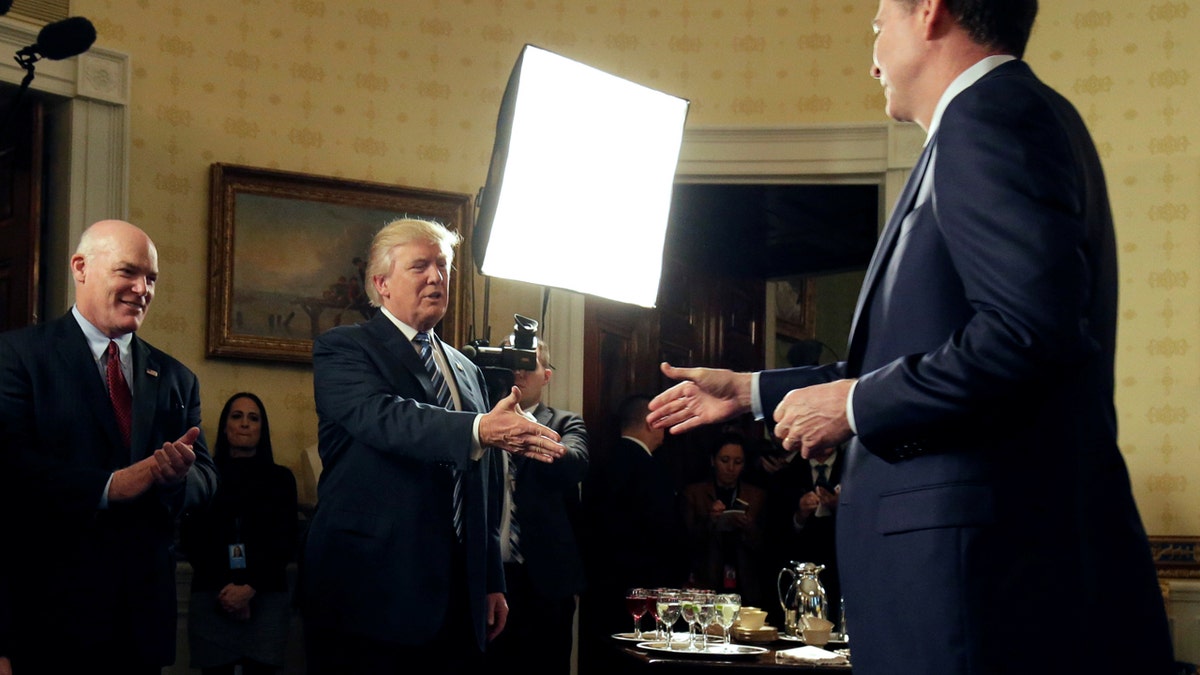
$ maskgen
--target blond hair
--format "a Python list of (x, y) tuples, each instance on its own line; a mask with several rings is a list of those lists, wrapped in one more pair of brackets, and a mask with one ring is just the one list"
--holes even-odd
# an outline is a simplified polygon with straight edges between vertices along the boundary
[(377, 232), (372, 241), (365, 273), (365, 285), (370, 304), (375, 307), (382, 306), (382, 300), (373, 281), (374, 277), (387, 275), (391, 272), (394, 262), (394, 248), (416, 241), (438, 244), (450, 265), (453, 263), (454, 249), (461, 241), (461, 236), (435, 221), (417, 218), (403, 218), (387, 223)]

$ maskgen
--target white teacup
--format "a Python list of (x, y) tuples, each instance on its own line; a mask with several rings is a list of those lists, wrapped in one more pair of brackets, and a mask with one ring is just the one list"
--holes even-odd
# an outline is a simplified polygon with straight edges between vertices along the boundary
[(743, 607), (739, 610), (739, 614), (737, 622), (739, 627), (746, 630), (758, 630), (763, 627), (768, 613), (760, 609)]

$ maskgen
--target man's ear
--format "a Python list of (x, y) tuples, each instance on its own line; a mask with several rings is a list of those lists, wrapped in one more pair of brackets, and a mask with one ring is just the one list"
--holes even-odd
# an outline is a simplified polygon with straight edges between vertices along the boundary
[(72, 256), (70, 263), (73, 278), (78, 283), (83, 282), (85, 277), (86, 261), (84, 255), (77, 254)]
[(934, 40), (947, 32), (955, 23), (954, 18), (946, 6), (944, 0), (921, 0), (913, 11), (921, 13), (924, 27), (924, 39), (928, 41)]

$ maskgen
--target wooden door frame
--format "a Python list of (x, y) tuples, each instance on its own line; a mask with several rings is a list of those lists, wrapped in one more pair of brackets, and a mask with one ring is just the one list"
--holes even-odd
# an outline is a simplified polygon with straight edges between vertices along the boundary
[[(129, 218), (130, 117), (129, 108), (132, 68), (129, 55), (95, 46), (83, 54), (63, 60), (38, 60), (29, 92), (40, 92), (46, 101), (47, 133), (46, 185), (49, 198), (44, 202), (46, 240), (41, 254), (45, 260), (65, 262), (86, 225), (105, 218)], [(59, 316), (73, 303), (73, 285), (67, 265), (50, 265), (44, 282), (45, 298), (44, 305), (47, 317)], [(10, 54), (36, 42), (41, 27), (6, 17), (0, 17), (0, 53)], [(0, 82), (19, 85), (26, 71), (10, 59), (0, 61)]]

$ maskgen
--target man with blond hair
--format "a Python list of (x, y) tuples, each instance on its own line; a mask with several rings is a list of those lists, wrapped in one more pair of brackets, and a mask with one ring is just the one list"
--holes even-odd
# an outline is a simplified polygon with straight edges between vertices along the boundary
[(557, 433), (521, 415), (517, 388), (491, 408), (481, 370), (432, 331), (448, 310), (450, 270), (459, 236), (435, 221), (406, 218), (385, 225), (373, 239), (365, 272), (368, 295), (378, 313), (365, 323), (334, 328), (317, 337), (314, 346), (314, 390), (319, 423), (319, 451), (323, 467), (318, 487), (318, 506), (310, 527), (303, 562), (301, 588), (310, 674), (396, 673), (409, 670), (415, 662), (428, 664), (428, 672), (478, 673), (486, 643), (504, 629), (507, 611), (499, 535), (503, 483), (495, 448), (541, 462), (551, 462), (565, 453)]

